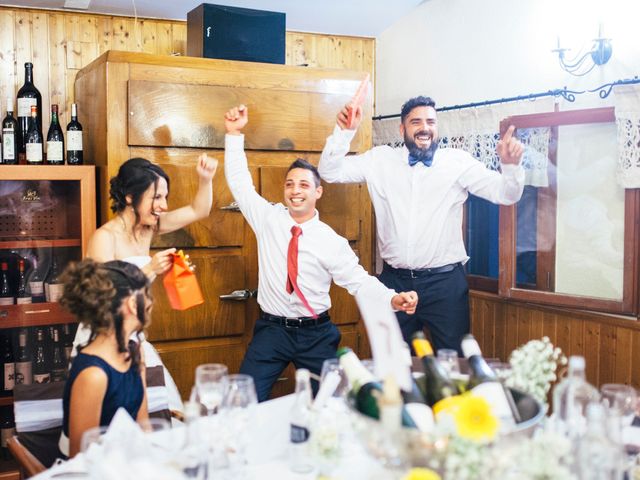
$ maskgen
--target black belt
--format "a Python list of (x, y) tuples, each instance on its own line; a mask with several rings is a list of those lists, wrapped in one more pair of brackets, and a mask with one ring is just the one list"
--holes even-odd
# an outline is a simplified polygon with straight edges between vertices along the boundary
[(330, 317), (327, 310), (319, 315), (317, 318), (309, 317), (285, 317), (273, 315), (262, 311), (261, 317), (265, 320), (270, 322), (277, 323), (286, 328), (301, 328), (317, 326), (324, 324), (330, 321)]
[(395, 268), (389, 265), (385, 261), (383, 268), (397, 273), (403, 276), (408, 276), (412, 278), (418, 278), (424, 276), (451, 272), (456, 268), (462, 264), (458, 262), (437, 267), (420, 269), (411, 269)]

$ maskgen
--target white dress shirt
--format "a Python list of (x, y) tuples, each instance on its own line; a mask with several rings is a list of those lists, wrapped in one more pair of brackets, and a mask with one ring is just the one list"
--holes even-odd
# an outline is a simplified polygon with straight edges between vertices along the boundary
[[(282, 203), (271, 204), (256, 192), (248, 169), (243, 135), (225, 135), (225, 176), (230, 189), (244, 216), (256, 234), (258, 246), (259, 273), (258, 302), (263, 311), (273, 315), (287, 317), (307, 317), (311, 315), (294, 291), (290, 294), (286, 292), (287, 270), (287, 252), (291, 236), (291, 229), (296, 223)], [(332, 280), (353, 295), (363, 286), (369, 284), (380, 292), (380, 296), (388, 298), (389, 303), (396, 293), (368, 274), (359, 263), (358, 259), (345, 238), (338, 235), (331, 227), (320, 221), (317, 210), (313, 218), (299, 225), (302, 230), (298, 246), (298, 286), (315, 313), (319, 314), (331, 308), (329, 292)]]
[(343, 130), (338, 125), (328, 138), (319, 163), (319, 171), (322, 179), (330, 183), (355, 183), (366, 182), (376, 215), (378, 249), (382, 259), (392, 267), (410, 269), (432, 268), (458, 262), (465, 263), (468, 259), (464, 245), (462, 231), (463, 206), (469, 192), (494, 203), (508, 205), (515, 203), (520, 199), (524, 186), (524, 169), (519, 165), (502, 165), (502, 174), (488, 169), (468, 153), (458, 149), (440, 148), (435, 152), (431, 168), (419, 163), (412, 167), (408, 163), (408, 149), (378, 146), (362, 154), (345, 157), (356, 130)]

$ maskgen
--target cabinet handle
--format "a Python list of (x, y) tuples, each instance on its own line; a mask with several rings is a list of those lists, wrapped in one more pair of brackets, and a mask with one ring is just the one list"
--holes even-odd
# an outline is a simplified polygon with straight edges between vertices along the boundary
[(28, 315), (29, 314), (47, 313), (50, 313), (50, 309), (42, 309), (40, 310), (35, 310), (25, 311), (24, 313)]
[(234, 201), (229, 204), (229, 205), (221, 207), (220, 206), (220, 210), (231, 211), (236, 212), (240, 212), (240, 208), (237, 202), (235, 201)]
[(245, 289), (243, 290), (236, 290), (229, 294), (220, 295), (219, 298), (222, 300), (247, 301), (250, 298), (257, 296), (257, 290), (251, 290)]

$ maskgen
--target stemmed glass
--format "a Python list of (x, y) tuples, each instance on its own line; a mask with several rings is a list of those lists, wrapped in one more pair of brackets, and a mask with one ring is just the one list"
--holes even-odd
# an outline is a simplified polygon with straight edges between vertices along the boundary
[(241, 469), (247, 464), (247, 453), (250, 436), (250, 427), (255, 406), (257, 405), (257, 396), (253, 379), (251, 376), (243, 374), (228, 375), (228, 383), (227, 392), (222, 403), (221, 414), (223, 418), (224, 444), (228, 463), (232, 470), (240, 469), (238, 473), (242, 473)]
[(607, 406), (612, 409), (616, 409), (621, 417), (624, 427), (631, 425), (632, 422), (636, 413), (636, 406), (638, 401), (636, 392), (634, 388), (628, 385), (620, 384), (603, 384), (600, 389), (602, 396), (602, 400), (607, 402)]
[(195, 379), (196, 389), (200, 402), (206, 407), (208, 416), (211, 416), (216, 413), (224, 398), (228, 383), (228, 370), (226, 365), (213, 363), (200, 365), (196, 368)]

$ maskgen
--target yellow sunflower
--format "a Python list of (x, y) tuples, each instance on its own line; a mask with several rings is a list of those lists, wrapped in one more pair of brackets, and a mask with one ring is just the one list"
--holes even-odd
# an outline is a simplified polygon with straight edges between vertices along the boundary
[(458, 433), (461, 437), (477, 441), (493, 439), (498, 431), (499, 427), (499, 421), (492, 412), (489, 404), (484, 398), (470, 394), (463, 394), (458, 402), (454, 411), (452, 412)]

